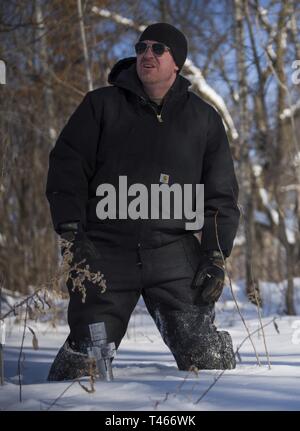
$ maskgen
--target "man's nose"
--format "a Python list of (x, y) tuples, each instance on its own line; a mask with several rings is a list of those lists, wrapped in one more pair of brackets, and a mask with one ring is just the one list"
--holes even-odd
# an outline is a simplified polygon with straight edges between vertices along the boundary
[(153, 59), (154, 55), (152, 49), (153, 48), (149, 45), (148, 45), (144, 53), (144, 57), (149, 58), (147, 57), (152, 57)]

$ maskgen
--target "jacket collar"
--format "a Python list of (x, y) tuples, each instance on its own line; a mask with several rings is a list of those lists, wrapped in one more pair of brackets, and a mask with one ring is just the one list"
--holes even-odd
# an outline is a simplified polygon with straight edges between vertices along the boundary
[[(136, 57), (128, 57), (130, 58), (125, 58), (117, 62), (113, 67), (108, 77), (108, 83), (118, 87), (123, 88), (133, 93), (144, 100), (150, 101), (149, 97), (146, 93), (136, 71)], [(179, 74), (176, 78), (173, 84), (165, 97), (170, 98), (177, 98), (188, 92), (188, 88), (191, 84), (190, 81), (185, 78)]]

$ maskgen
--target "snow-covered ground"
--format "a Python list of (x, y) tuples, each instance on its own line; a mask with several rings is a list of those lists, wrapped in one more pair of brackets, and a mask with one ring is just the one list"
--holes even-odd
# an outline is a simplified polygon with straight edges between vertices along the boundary
[[(56, 353), (68, 334), (68, 328), (64, 323), (54, 327), (48, 322), (27, 322), (38, 338), (39, 350), (34, 350), (32, 346), (32, 332), (26, 330), (22, 361), (22, 403), (19, 402), (19, 382), (17, 366), (23, 330), (22, 325), (13, 323), (14, 317), (8, 325), (5, 349), (5, 385), (0, 388), (0, 410), (93, 410), (116, 411), (124, 410), (135, 411), (155, 411), (170, 410), (174, 411), (217, 410), (300, 410), (300, 316), (287, 317), (279, 315), (283, 306), (283, 287), (266, 283), (261, 285), (263, 296), (269, 305), (264, 308), (262, 321), (264, 325), (271, 321), (265, 328), (266, 342), (271, 364), (271, 370), (268, 365), (261, 331), (255, 333), (252, 338), (261, 361), (260, 367), (257, 363), (254, 351), (249, 339), (243, 344), (239, 352), (241, 357), (236, 369), (225, 371), (212, 388), (202, 397), (209, 387), (220, 374), (220, 371), (200, 371), (198, 375), (178, 370), (171, 354), (163, 342), (154, 324), (140, 301), (130, 321), (127, 333), (120, 346), (113, 367), (115, 380), (111, 382), (96, 381), (94, 393), (88, 393), (77, 382), (47, 383), (46, 377)], [(248, 335), (237, 311), (228, 288), (224, 293), (217, 307), (217, 324), (219, 328), (228, 330), (232, 334), (235, 350)], [(247, 302), (243, 295), (243, 285), (239, 284), (233, 287), (250, 332), (260, 328), (255, 307)], [(297, 304), (300, 305), (300, 280), (297, 278)], [(80, 381), (89, 389), (88, 378), (84, 378)], [(279, 334), (271, 320), (276, 316)]]

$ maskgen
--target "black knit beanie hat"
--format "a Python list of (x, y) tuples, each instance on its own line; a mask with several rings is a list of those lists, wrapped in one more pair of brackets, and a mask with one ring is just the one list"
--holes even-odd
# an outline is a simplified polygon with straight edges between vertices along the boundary
[(188, 47), (187, 40), (184, 34), (179, 30), (173, 26), (167, 23), (156, 23), (150, 25), (144, 30), (139, 39), (139, 41), (147, 40), (151, 40), (163, 43), (169, 47), (174, 60), (180, 71), (183, 66), (187, 56)]

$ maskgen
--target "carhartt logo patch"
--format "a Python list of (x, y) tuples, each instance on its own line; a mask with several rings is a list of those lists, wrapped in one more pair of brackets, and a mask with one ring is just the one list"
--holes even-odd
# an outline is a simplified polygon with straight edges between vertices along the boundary
[(167, 184), (169, 184), (169, 178), (170, 176), (166, 174), (161, 173), (160, 176), (160, 183)]

